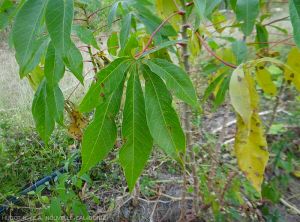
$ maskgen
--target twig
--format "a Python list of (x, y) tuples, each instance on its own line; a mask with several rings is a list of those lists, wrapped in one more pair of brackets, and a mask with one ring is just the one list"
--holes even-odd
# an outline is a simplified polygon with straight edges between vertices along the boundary
[(154, 30), (145, 46), (143, 50), (134, 56), (137, 58), (139, 58), (148, 48), (151, 44), (155, 35), (159, 32), (164, 25), (173, 17), (176, 15), (184, 13), (182, 11), (179, 11), (175, 12), (168, 16), (156, 29), (157, 30)]
[(296, 214), (300, 215), (300, 210), (295, 206), (289, 203), (285, 200), (282, 198), (280, 198), (280, 202), (284, 205), (288, 207), (293, 210)]
[(92, 13), (88, 16), (87, 17), (88, 20), (93, 16), (99, 12), (104, 10), (112, 6), (113, 5), (109, 5), (107, 6), (106, 6), (102, 8), (98, 9)]
[(159, 187), (158, 195), (157, 200), (154, 205), (153, 208), (152, 212), (150, 216), (150, 222), (154, 222), (155, 221), (154, 218), (154, 214), (156, 209), (159, 202), (159, 201), (161, 194), (161, 187)]
[(289, 18), (289, 16), (286, 16), (278, 19), (276, 19), (265, 24), (262, 26), (268, 26), (277, 22), (279, 22), (285, 20)]
[(222, 63), (227, 66), (234, 69), (238, 67), (237, 66), (228, 62), (227, 62), (220, 57), (209, 47), (205, 41), (201, 36), (197, 30), (196, 34), (199, 40), (206, 50), (214, 57)]

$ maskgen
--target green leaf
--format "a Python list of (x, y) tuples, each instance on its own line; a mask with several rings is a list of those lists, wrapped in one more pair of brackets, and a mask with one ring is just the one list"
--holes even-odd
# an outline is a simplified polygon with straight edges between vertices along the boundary
[(62, 125), (63, 125), (64, 104), (64, 96), (61, 90), (57, 84), (53, 86), (49, 85), (47, 81), (46, 88), (46, 101), (48, 108), (49, 113), (56, 122)]
[(113, 91), (117, 89), (123, 78), (131, 62), (128, 58), (122, 57), (124, 58), (119, 58), (115, 60), (97, 74), (97, 82), (93, 83), (92, 84), (87, 93), (80, 104), (79, 109), (82, 112), (88, 112), (90, 111), (99, 105), (106, 99), (105, 97), (109, 96)]
[(32, 106), (32, 110), (33, 116), (37, 130), (40, 136), (45, 142), (46, 144), (49, 140), (49, 138), (53, 131), (55, 126), (55, 122), (52, 116), (50, 113), (49, 107), (47, 101), (47, 94), (46, 81), (44, 80), (40, 85), (38, 89), (35, 94)]
[(148, 67), (144, 65), (143, 73), (146, 81), (145, 86), (145, 102), (146, 116), (149, 129), (152, 136), (156, 144), (158, 144), (168, 155), (176, 160), (182, 164), (181, 154), (185, 153), (186, 144), (185, 140), (185, 136), (180, 124), (178, 116), (176, 112), (172, 106), (172, 98), (166, 87), (164, 83), (156, 74), (152, 73)]
[(123, 57), (122, 56), (134, 57), (135, 55), (135, 50), (139, 45), (139, 43), (137, 39), (135, 34), (134, 35), (133, 33), (127, 41), (125, 45), (125, 47), (120, 50), (119, 55), (119, 56)]
[(73, 28), (78, 36), (82, 42), (88, 45), (90, 45), (99, 50), (99, 47), (92, 31), (86, 27), (78, 25), (75, 25)]
[(232, 44), (232, 50), (235, 55), (236, 59), (238, 65), (246, 61), (248, 54), (248, 49), (246, 43), (243, 41), (234, 41)]
[(224, 72), (221, 74), (212, 81), (206, 89), (204, 93), (204, 95), (202, 99), (202, 101), (206, 101), (209, 96), (213, 93), (216, 88), (224, 79), (227, 74), (228, 73)]
[(149, 67), (153, 73), (157, 74), (160, 77), (166, 81), (166, 85), (169, 91), (170, 90), (177, 97), (193, 107), (199, 109), (199, 104), (197, 100), (197, 96), (192, 83), (187, 74), (182, 69), (175, 65), (165, 60), (159, 59), (154, 59), (152, 60), (147, 60), (146, 63)]
[(113, 5), (110, 9), (108, 16), (108, 27), (111, 27), (114, 19), (115, 19), (118, 7), (119, 7), (120, 1), (118, 1), (113, 4)]
[(212, 109), (216, 110), (224, 101), (226, 96), (226, 94), (228, 90), (230, 81), (230, 77), (228, 75), (222, 82), (218, 91), (216, 97), (214, 101), (214, 108)]
[(49, 41), (48, 37), (44, 37), (37, 39), (33, 47), (33, 52), (28, 62), (24, 67), (20, 69), (20, 72), (21, 76), (26, 75), (36, 68), (39, 63), (40, 63), (42, 58), (44, 55), (48, 45)]
[(38, 35), (41, 29), (44, 13), (47, 4), (47, 0), (28, 0), (22, 7), (19, 11), (16, 17), (12, 32), (13, 43), (16, 51), (16, 59), (20, 67), (20, 76), (23, 77), (28, 73), (24, 72), (24, 67), (27, 65), (35, 51), (35, 47), (37, 39), (37, 35)]
[(63, 76), (65, 71), (65, 67), (61, 57), (57, 54), (53, 45), (52, 42), (50, 42), (48, 47), (46, 56), (45, 60), (44, 73), (48, 83), (51, 86), (53, 86), (59, 83), (59, 82)]
[(83, 67), (83, 61), (82, 56), (80, 52), (71, 39), (71, 33), (73, 18), (74, 9), (73, 6), (73, 0), (51, 0), (48, 4), (46, 10), (46, 23), (48, 31), (55, 49), (58, 54), (62, 57), (65, 64), (82, 84), (84, 79), (82, 75)]
[[(146, 8), (141, 4), (136, 4), (133, 6), (137, 9), (138, 13), (138, 17), (145, 26), (148, 32), (151, 33), (156, 30), (158, 26), (162, 23), (162, 20), (158, 17), (153, 14), (150, 10)], [(156, 35), (156, 38), (160, 38), (163, 36), (175, 36), (178, 34), (170, 24), (165, 24)]]
[(110, 36), (107, 42), (108, 46), (108, 51), (111, 55), (115, 56), (117, 55), (117, 51), (119, 47), (118, 36), (117, 32), (113, 32)]
[(122, 24), (120, 32), (120, 44), (121, 48), (124, 48), (126, 43), (128, 40), (128, 39), (130, 32), (132, 16), (130, 12), (129, 14), (126, 15), (122, 22)]
[(236, 14), (238, 21), (239, 21), (243, 22), (241, 26), (241, 28), (244, 34), (247, 36), (251, 34), (254, 27), (255, 22), (257, 17), (259, 13), (259, 0), (237, 0), (236, 7)]
[(66, 58), (64, 58), (64, 62), (65, 64), (79, 81), (82, 83), (83, 83), (84, 78), (82, 74), (83, 70), (83, 59), (81, 53), (78, 48), (77, 48), (73, 42), (71, 42), (71, 46), (70, 46), (69, 50), (66, 55)]
[(194, 0), (194, 3), (197, 11), (200, 17), (209, 17), (213, 11), (217, 6), (217, 5), (221, 3), (221, 0)]
[(141, 85), (139, 78), (139, 74), (136, 65), (130, 70), (130, 77), (127, 84), (126, 99), (125, 105), (123, 113), (122, 136), (124, 143), (120, 151), (119, 155), (121, 166), (123, 167), (129, 189), (132, 191), (138, 178), (141, 174), (149, 158), (152, 148), (153, 143), (151, 135), (148, 128), (147, 123), (145, 109), (145, 105), (143, 93)]
[(47, 6), (46, 11), (46, 16), (45, 14), (47, 28), (52, 41), (54, 46), (56, 50), (64, 59), (67, 57), (69, 49), (70, 49), (72, 44), (71, 37), (71, 32), (73, 17), (73, 0), (50, 0)]
[(300, 24), (300, 0), (289, 0), (289, 9), (290, 17), (293, 28), (293, 34), (295, 42), (298, 48), (300, 48), (300, 28), (299, 30)]
[(99, 106), (97, 107), (94, 119), (89, 125), (86, 129), (83, 136), (82, 145), (81, 155), (82, 159), (82, 166), (78, 176), (80, 176), (106, 157), (109, 152), (113, 147), (117, 137), (117, 128), (114, 120), (117, 113), (119, 109), (123, 90), (123, 84), (120, 84), (119, 88), (107, 98), (107, 100)]
[(261, 43), (265, 42), (266, 43), (264, 44), (258, 44), (258, 48), (267, 48), (268, 46), (268, 44), (266, 42), (268, 42), (268, 32), (265, 26), (261, 25), (262, 24), (257, 24), (256, 27), (256, 42)]

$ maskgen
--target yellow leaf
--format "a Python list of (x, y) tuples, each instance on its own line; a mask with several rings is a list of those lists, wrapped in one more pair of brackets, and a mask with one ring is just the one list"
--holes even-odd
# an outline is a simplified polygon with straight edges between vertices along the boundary
[(293, 171), (292, 173), (295, 177), (300, 178), (300, 170), (295, 170), (297, 171)]
[(249, 125), (252, 113), (250, 95), (249, 87), (247, 79), (245, 78), (245, 74), (243, 69), (242, 65), (233, 71), (229, 86), (229, 93), (231, 100), (232, 105), (237, 113), (239, 114), (246, 125)]
[(261, 191), (261, 185), (263, 181), (265, 168), (268, 161), (269, 155), (267, 148), (267, 143), (265, 138), (261, 121), (258, 114), (259, 98), (255, 88), (255, 83), (253, 78), (250, 73), (250, 70), (246, 67), (241, 65), (236, 69), (232, 75), (230, 87), (230, 94), (232, 102), (237, 113), (237, 129), (234, 148), (239, 167), (256, 190), (260, 193)]
[(264, 92), (273, 96), (277, 94), (277, 90), (276, 86), (272, 80), (271, 75), (271, 73), (263, 66), (265, 65), (261, 65), (256, 67), (256, 80), (258, 84), (263, 90)]
[(70, 119), (70, 123), (68, 127), (68, 132), (71, 137), (77, 140), (81, 141), (83, 133), (83, 129), (87, 126), (88, 122), (87, 118), (86, 118), (78, 111), (76, 109), (74, 105), (74, 104), (69, 101), (67, 101), (65, 107)]
[(300, 51), (298, 48), (294, 47), (293, 47), (289, 53), (288, 56), (287, 60), (287, 64), (291, 69), (286, 68), (284, 73), (285, 77), (285, 78), (288, 83), (293, 82), (293, 83), (298, 91), (300, 91)]
[(269, 155), (267, 148), (267, 143), (263, 133), (262, 125), (259, 117), (257, 113), (254, 113), (251, 119), (250, 128), (243, 123), (242, 119), (238, 116), (237, 126), (237, 130), (234, 147), (239, 167), (256, 190), (260, 193), (261, 191), (261, 185), (263, 181), (265, 168), (268, 161)]

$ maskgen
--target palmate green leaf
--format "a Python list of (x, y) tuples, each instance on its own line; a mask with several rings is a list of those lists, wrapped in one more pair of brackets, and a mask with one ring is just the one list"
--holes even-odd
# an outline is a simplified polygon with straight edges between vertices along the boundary
[(89, 89), (79, 106), (79, 110), (82, 112), (88, 112), (92, 110), (103, 102), (106, 98), (108, 96), (115, 90), (116, 90), (124, 77), (125, 74), (132, 61), (126, 57), (122, 57), (124, 58), (119, 58), (115, 60), (97, 74), (97, 81), (92, 84)]
[(197, 100), (197, 96), (192, 83), (188, 76), (182, 69), (175, 65), (165, 60), (161, 59), (153, 59), (151, 60), (147, 60), (146, 63), (149, 67), (153, 73), (157, 74), (160, 77), (166, 81), (166, 85), (169, 91), (170, 90), (177, 97), (193, 107), (197, 109), (200, 109), (199, 104)]
[(24, 71), (25, 66), (27, 65), (36, 50), (36, 44), (37, 36), (40, 31), (47, 2), (46, 0), (28, 0), (19, 11), (16, 17), (12, 32), (12, 36), (13, 42), (16, 52), (16, 59), (20, 67), (20, 76), (23, 77), (35, 67), (35, 66), (30, 70)]
[(251, 34), (254, 27), (255, 22), (257, 17), (259, 13), (259, 0), (237, 0), (236, 7), (236, 12), (237, 20), (243, 22), (241, 26), (241, 28), (244, 34), (247, 36)]
[(120, 32), (120, 44), (121, 48), (124, 48), (126, 43), (128, 40), (128, 39), (130, 32), (132, 16), (130, 12), (129, 14), (126, 15), (122, 22), (122, 26)]
[(146, 81), (145, 86), (145, 100), (146, 116), (149, 129), (152, 136), (156, 144), (158, 144), (168, 155), (176, 160), (182, 164), (181, 154), (184, 154), (186, 146), (185, 137), (184, 133), (181, 127), (178, 116), (176, 112), (172, 106), (172, 98), (165, 85), (163, 81), (146, 66), (144, 66), (143, 71), (144, 77)]
[(136, 66), (130, 69), (130, 77), (127, 84), (126, 99), (125, 105), (123, 113), (122, 136), (124, 143), (120, 151), (119, 155), (120, 163), (124, 170), (129, 189), (132, 191), (138, 178), (141, 174), (149, 158), (153, 145), (153, 141), (147, 125), (146, 115), (145, 110), (145, 105), (143, 93), (141, 85), (139, 78), (139, 74)]
[(99, 50), (99, 47), (92, 31), (86, 27), (78, 25), (77, 25), (73, 27), (77, 35), (84, 44), (90, 45)]
[(293, 28), (293, 34), (295, 42), (298, 48), (300, 48), (300, 28), (299, 30), (300, 24), (300, 0), (289, 0), (289, 9), (290, 17)]
[(63, 94), (58, 86), (53, 87), (48, 85), (45, 78), (41, 83), (38, 89), (35, 94), (32, 106), (32, 111), (37, 130), (41, 138), (47, 143), (52, 132), (53, 132), (55, 125), (55, 120), (60, 123), (64, 122), (63, 121), (64, 99)]
[(48, 47), (46, 56), (45, 60), (44, 73), (46, 78), (49, 85), (53, 86), (59, 83), (63, 76), (65, 71), (65, 67), (62, 59), (60, 55), (57, 54), (53, 45), (52, 42), (50, 42)]
[(117, 128), (114, 120), (117, 113), (120, 107), (121, 99), (123, 91), (123, 82), (115, 92), (108, 96), (107, 100), (99, 106), (97, 107), (94, 119), (86, 129), (83, 136), (81, 153), (82, 161), (82, 165), (81, 169), (79, 173), (80, 176), (106, 157), (109, 152), (113, 147), (117, 137)]

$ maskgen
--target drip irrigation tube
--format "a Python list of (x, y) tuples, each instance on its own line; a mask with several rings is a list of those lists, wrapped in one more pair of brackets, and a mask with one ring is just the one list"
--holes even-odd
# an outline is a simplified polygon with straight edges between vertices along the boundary
[[(65, 167), (61, 167), (61, 168), (55, 171), (49, 175), (37, 181), (33, 184), (27, 187), (26, 187), (19, 192), (19, 196), (22, 196), (28, 194), (29, 192), (34, 191), (40, 186), (45, 184), (45, 183), (55, 179), (58, 175), (66, 172), (67, 171)], [(9, 208), (9, 204), (17, 204), (19, 201), (19, 197), (18, 197), (13, 196), (6, 199), (6, 204), (1, 204), (0, 207), (0, 215), (4, 212)]]
[[(23, 196), (29, 193), (29, 192), (34, 191), (39, 187), (44, 184), (53, 180), (59, 176), (59, 175), (64, 173), (68, 171), (68, 165), (66, 165), (54, 171), (49, 175), (48, 175), (37, 181), (32, 184), (32, 185), (24, 187), (21, 191), (18, 192), (18, 197), (14, 196), (7, 198), (4, 204), (0, 204), (0, 215), (4, 212), (9, 209), (9, 205), (12, 204), (16, 204), (19, 202), (20, 198), (20, 196)], [(78, 167), (80, 163), (80, 159), (76, 153), (75, 155), (68, 159), (75, 162), (77, 167)]]

